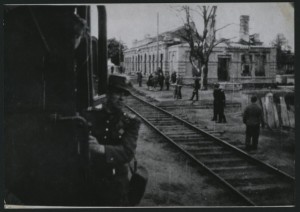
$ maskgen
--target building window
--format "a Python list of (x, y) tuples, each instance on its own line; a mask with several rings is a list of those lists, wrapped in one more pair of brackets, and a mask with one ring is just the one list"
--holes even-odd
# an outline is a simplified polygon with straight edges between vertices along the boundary
[(139, 62), (138, 67), (138, 71), (141, 71), (141, 67), (142, 57), (143, 56), (139, 55)]
[(145, 53), (144, 58), (144, 76), (147, 72), (147, 56)]
[(161, 54), (160, 57), (160, 67), (162, 71), (163, 69), (163, 54)]
[(172, 72), (175, 71), (176, 56), (176, 51), (173, 51), (169, 53), (170, 58), (169, 56), (170, 71)]
[(266, 59), (266, 55), (257, 54), (256, 56), (255, 54), (255, 76), (265, 76), (265, 69)]
[(136, 70), (135, 69), (134, 64), (135, 60), (134, 59), (134, 55), (132, 58), (132, 71)]
[(241, 65), (242, 69), (241, 74), (243, 76), (251, 76), (252, 64), (252, 55), (248, 54), (245, 54), (241, 55)]
[(149, 61), (148, 59), (149, 67), (149, 72), (151, 72), (151, 55), (149, 55)]
[(137, 72), (138, 70), (138, 56), (136, 56), (135, 69)]
[(153, 65), (152, 63), (153, 72), (155, 72), (155, 56), (153, 54), (152, 59)]

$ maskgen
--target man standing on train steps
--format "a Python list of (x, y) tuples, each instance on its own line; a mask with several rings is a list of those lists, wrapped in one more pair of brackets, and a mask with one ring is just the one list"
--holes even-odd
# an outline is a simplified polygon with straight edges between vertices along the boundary
[(246, 150), (255, 150), (257, 149), (258, 141), (260, 130), (260, 123), (264, 129), (263, 113), (261, 108), (256, 104), (257, 98), (256, 96), (252, 96), (251, 99), (251, 104), (246, 107), (243, 114), (243, 122), (246, 126), (246, 138), (245, 140)]
[(124, 107), (123, 96), (129, 94), (126, 88), (129, 88), (127, 81), (123, 76), (113, 75), (109, 75), (109, 89), (107, 95), (107, 100), (101, 109), (95, 113), (87, 114), (92, 125), (91, 130), (91, 134), (89, 139), (90, 161), (90, 166), (91, 186), (89, 191), (93, 194), (93, 197), (90, 201), (92, 206), (129, 206), (128, 194), (129, 192), (128, 163), (131, 161), (135, 154), (137, 143), (138, 133), (140, 124), (140, 120), (134, 115), (123, 112)]

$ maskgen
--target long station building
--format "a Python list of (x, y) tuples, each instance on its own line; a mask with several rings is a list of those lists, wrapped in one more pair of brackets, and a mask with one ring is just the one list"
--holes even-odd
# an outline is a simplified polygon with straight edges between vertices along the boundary
[[(208, 71), (208, 83), (221, 82), (252, 83), (274, 83), (276, 76), (276, 48), (271, 46), (264, 45), (259, 39), (259, 34), (249, 35), (249, 16), (243, 15), (240, 18), (240, 24), (239, 41), (235, 42), (219, 43), (213, 50), (209, 58)], [(179, 37), (177, 32), (182, 30), (183, 26), (176, 29), (159, 34), (157, 37), (147, 37), (142, 40), (135, 40), (132, 47), (124, 52), (124, 66), (127, 73), (133, 75), (140, 70), (145, 76), (156, 71), (158, 67), (162, 69), (164, 73), (168, 72), (170, 73), (175, 72), (182, 75), (185, 82), (189, 82), (192, 77), (192, 66), (189, 60), (190, 49), (188, 44)]]

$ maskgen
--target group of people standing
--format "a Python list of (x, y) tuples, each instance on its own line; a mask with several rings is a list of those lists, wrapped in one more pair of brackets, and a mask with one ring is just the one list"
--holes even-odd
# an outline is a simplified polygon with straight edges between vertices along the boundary
[[(160, 91), (162, 91), (165, 84), (166, 86), (166, 90), (169, 90), (170, 82), (170, 77), (168, 73), (165, 74), (165, 76), (160, 68), (158, 68), (158, 69), (154, 74), (150, 73), (150, 75), (149, 75), (146, 83), (148, 88), (148, 90), (157, 90), (155, 89), (159, 86)], [(138, 72), (137, 73), (137, 81), (139, 85), (139, 87), (142, 87), (142, 83), (143, 79), (142, 72), (140, 71)]]
[[(245, 148), (247, 151), (252, 150), (257, 150), (258, 142), (260, 131), (260, 126), (264, 127), (263, 113), (262, 109), (258, 106), (257, 101), (258, 100), (256, 96), (252, 96), (251, 99), (251, 104), (246, 107), (243, 112), (243, 122), (246, 126)], [(227, 123), (224, 113), (225, 103), (226, 99), (225, 95), (224, 90), (220, 88), (220, 84), (216, 83), (213, 91), (214, 101), (213, 103), (214, 109), (213, 111), (214, 113), (212, 121), (216, 121), (218, 123)]]
[[(167, 72), (164, 74), (160, 67), (156, 72), (152, 73), (149, 75), (146, 83), (148, 88), (148, 90), (156, 90), (159, 85), (159, 90), (162, 91), (164, 87), (165, 84), (167, 90), (171, 89), (170, 88), (170, 84), (174, 84), (174, 99), (181, 99), (182, 97), (181, 91), (182, 85), (182, 76), (179, 74), (177, 78), (177, 74), (174, 70), (171, 75)], [(140, 88), (141, 86), (142, 88), (143, 77), (142, 72), (138, 70), (137, 75), (137, 82)]]
[[(243, 121), (246, 126), (246, 150), (257, 149), (258, 140), (260, 128), (260, 123), (263, 123), (262, 116), (262, 111), (256, 104), (257, 98), (252, 96), (251, 100), (252, 104), (247, 107), (246, 108), (243, 114)], [(173, 72), (171, 75), (166, 71), (165, 76), (160, 68), (154, 74), (150, 74), (147, 81), (147, 85), (149, 90), (155, 89), (159, 85), (161, 90), (163, 90), (164, 83), (166, 86), (166, 90), (169, 90), (170, 82), (174, 87), (174, 99), (181, 99), (182, 97), (181, 91), (182, 85), (182, 77), (179, 73), (178, 77), (176, 72)], [(226, 103), (226, 98), (224, 90), (221, 88), (219, 83), (215, 83), (213, 93), (213, 116), (212, 121), (219, 123), (227, 123), (224, 111)], [(194, 80), (192, 96), (189, 100), (194, 101), (199, 101), (199, 91), (201, 87), (200, 84), (200, 77), (194, 75)], [(142, 86), (142, 79), (143, 77), (141, 72), (137, 72), (137, 80), (140, 87)]]

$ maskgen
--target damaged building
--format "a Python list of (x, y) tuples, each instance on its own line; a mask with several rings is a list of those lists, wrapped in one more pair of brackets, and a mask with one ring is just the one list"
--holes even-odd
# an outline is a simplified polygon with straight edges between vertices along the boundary
[[(239, 40), (235, 42), (219, 43), (213, 50), (210, 56), (208, 66), (208, 83), (221, 82), (232, 82), (244, 84), (251, 83), (260, 83), (267, 84), (275, 82), (276, 74), (276, 48), (265, 45), (259, 40), (259, 34), (249, 34), (249, 25), (250, 17), (243, 14), (240, 18), (240, 25)], [(191, 82), (192, 76), (192, 66), (189, 59), (190, 48), (188, 44), (177, 36), (177, 32), (185, 26), (183, 26), (173, 30), (162, 33), (157, 37), (145, 37), (145, 39), (133, 42), (133, 47), (124, 52), (124, 66), (128, 74), (134, 74), (139, 70), (145, 75), (155, 72), (159, 66), (165, 74), (167, 72), (171, 73), (175, 72), (184, 76), (184, 82), (187, 83)]]

